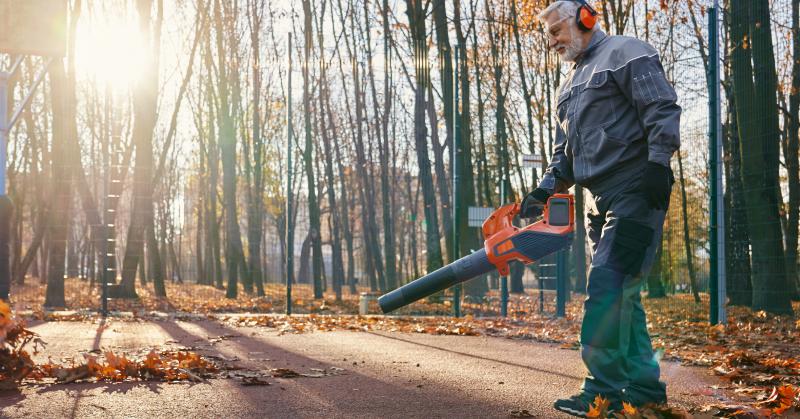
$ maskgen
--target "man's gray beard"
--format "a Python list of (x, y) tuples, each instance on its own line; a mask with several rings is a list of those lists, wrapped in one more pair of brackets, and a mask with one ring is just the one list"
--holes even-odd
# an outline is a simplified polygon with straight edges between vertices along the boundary
[(583, 51), (581, 52), (580, 39), (573, 39), (571, 43), (564, 47), (564, 55), (561, 56), (564, 61), (574, 62)]
[(574, 62), (577, 58), (583, 51), (581, 47), (581, 42), (580, 38), (573, 27), (569, 29), (572, 31), (572, 39), (569, 45), (564, 47), (565, 50), (562, 56), (562, 59), (567, 62)]

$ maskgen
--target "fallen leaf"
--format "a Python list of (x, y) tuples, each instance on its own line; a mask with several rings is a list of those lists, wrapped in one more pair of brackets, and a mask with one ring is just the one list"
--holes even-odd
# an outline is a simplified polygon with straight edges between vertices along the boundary
[(270, 383), (260, 377), (243, 377), (241, 383), (242, 386), (262, 386), (271, 385)]

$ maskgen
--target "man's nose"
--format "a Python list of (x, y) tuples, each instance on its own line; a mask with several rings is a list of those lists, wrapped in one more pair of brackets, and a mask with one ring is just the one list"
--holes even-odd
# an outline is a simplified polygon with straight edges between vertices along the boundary
[(548, 46), (551, 50), (552, 49), (557, 45), (557, 40), (553, 37), (548, 37)]

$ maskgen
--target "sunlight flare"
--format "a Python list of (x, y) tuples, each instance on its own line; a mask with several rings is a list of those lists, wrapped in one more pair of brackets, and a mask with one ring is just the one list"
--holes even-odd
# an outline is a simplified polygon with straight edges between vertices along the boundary
[(90, 19), (82, 20), (78, 26), (76, 35), (75, 58), (76, 70), (79, 76), (94, 79), (100, 84), (109, 84), (115, 88), (125, 88), (136, 82), (145, 67), (145, 61), (148, 56), (146, 52), (147, 46), (135, 20), (131, 19), (125, 19), (119, 16), (107, 16), (103, 19)]

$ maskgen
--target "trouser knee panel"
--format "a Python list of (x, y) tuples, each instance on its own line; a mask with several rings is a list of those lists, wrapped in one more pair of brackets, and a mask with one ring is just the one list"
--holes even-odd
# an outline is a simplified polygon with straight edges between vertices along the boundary
[(642, 267), (646, 254), (648, 248), (652, 242), (654, 234), (654, 229), (645, 224), (626, 218), (619, 218), (617, 223), (610, 253), (607, 262), (610, 268), (623, 274), (638, 275)]

